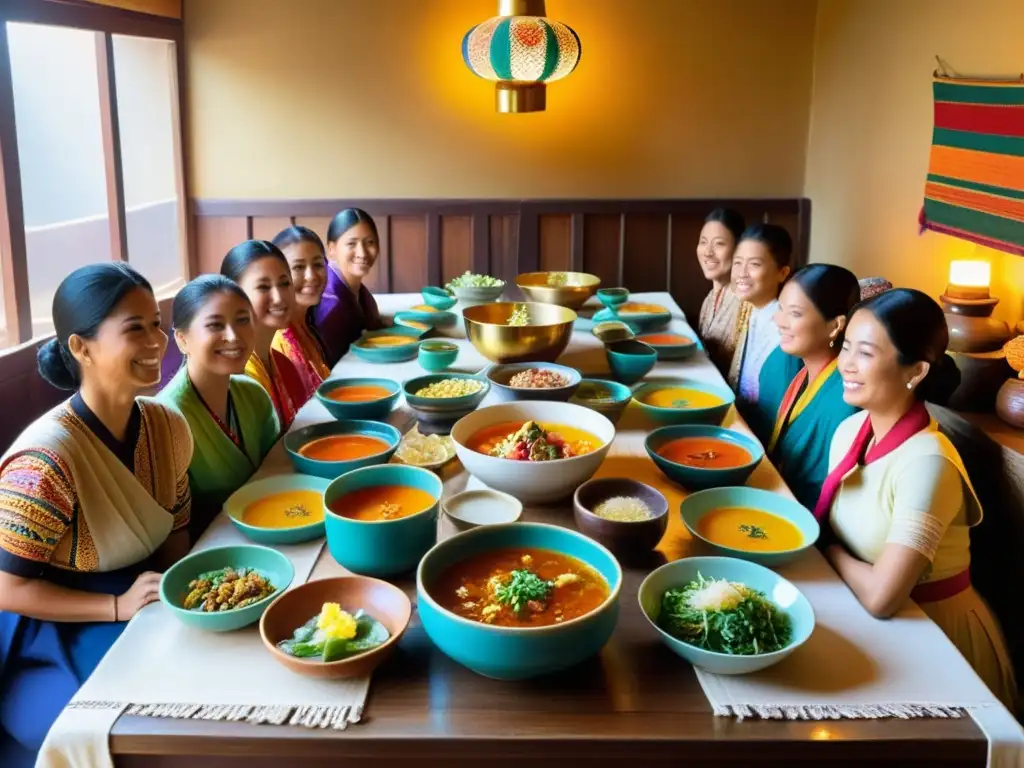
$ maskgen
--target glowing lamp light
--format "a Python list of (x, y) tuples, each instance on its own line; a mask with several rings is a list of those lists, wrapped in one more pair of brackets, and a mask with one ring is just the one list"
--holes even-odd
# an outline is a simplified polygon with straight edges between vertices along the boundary
[(471, 28), (464, 37), (462, 47), (463, 58), (468, 68), (480, 77), (496, 83), (496, 110), (503, 113), (518, 113), (542, 111), (546, 108), (546, 84), (564, 78), (576, 68), (581, 54), (581, 42), (575, 31), (563, 23), (546, 18), (544, 0), (499, 0), (499, 15)]
[(955, 260), (950, 262), (949, 283), (954, 286), (978, 289), (983, 288), (987, 290), (990, 286), (991, 274), (991, 264), (986, 261), (962, 260)]

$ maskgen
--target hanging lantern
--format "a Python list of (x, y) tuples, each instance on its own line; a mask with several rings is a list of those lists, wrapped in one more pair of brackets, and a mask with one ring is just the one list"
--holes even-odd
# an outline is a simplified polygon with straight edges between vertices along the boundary
[(581, 45), (578, 35), (568, 25), (545, 18), (545, 0), (499, 0), (499, 15), (471, 28), (464, 38), (462, 47), (465, 64), (478, 76), (496, 82), (496, 107), (498, 112), (511, 113), (542, 111), (546, 108), (546, 84), (560, 79), (571, 73), (577, 65), (581, 54)]

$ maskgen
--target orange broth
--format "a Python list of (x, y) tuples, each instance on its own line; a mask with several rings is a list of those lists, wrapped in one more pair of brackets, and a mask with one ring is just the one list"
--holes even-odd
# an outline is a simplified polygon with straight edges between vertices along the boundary
[[(465, 619), (505, 627), (542, 627), (564, 622), (589, 614), (603, 604), (609, 597), (610, 589), (604, 578), (592, 568), (578, 559), (546, 549), (528, 548), (514, 548), (489, 551), (472, 556), (446, 569), (428, 591), (442, 607)], [(510, 580), (512, 570), (529, 570), (544, 580), (556, 583), (545, 600), (528, 604), (518, 613), (509, 605), (499, 602), (495, 595), (495, 587)]]
[(698, 437), (686, 437), (673, 440), (658, 448), (657, 453), (664, 458), (677, 464), (704, 469), (723, 469), (743, 466), (752, 461), (752, 455), (745, 449), (731, 442), (714, 438)]
[(329, 399), (341, 402), (368, 402), (390, 397), (393, 393), (386, 388), (374, 385), (355, 385), (353, 386), (342, 386), (330, 391), (325, 395)]
[[(508, 437), (516, 432), (524, 425), (523, 421), (497, 423), (479, 430), (467, 440), (467, 446), (470, 450), (487, 455)], [(544, 431), (556, 433), (561, 436), (566, 443), (570, 444), (576, 455), (584, 455), (592, 452), (601, 447), (602, 441), (591, 433), (569, 426), (537, 422)]]
[(681, 335), (666, 333), (660, 334), (651, 334), (639, 336), (638, 340), (654, 346), (685, 345), (693, 344), (693, 340), (687, 337)]
[(387, 450), (388, 446), (383, 440), (363, 435), (351, 434), (353, 435), (337, 435), (320, 438), (307, 443), (300, 448), (299, 453), (308, 458), (319, 461), (346, 461), (364, 458), (378, 454)]
[(331, 511), (348, 519), (366, 522), (376, 522), (391, 521), (414, 515), (429, 509), (436, 501), (431, 494), (419, 489), (406, 486), (391, 485), (364, 488), (350, 492), (333, 501), (329, 506)]
[(628, 302), (621, 305), (617, 310), (618, 314), (665, 314), (669, 312), (664, 306), (637, 302)]

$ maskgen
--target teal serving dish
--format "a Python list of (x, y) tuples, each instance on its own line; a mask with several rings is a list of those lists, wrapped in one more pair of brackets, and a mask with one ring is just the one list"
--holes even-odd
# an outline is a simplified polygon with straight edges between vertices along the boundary
[[(736, 400), (732, 390), (690, 379), (679, 379), (670, 381), (651, 382), (634, 389), (633, 398), (646, 416), (657, 423), (674, 425), (683, 424), (698, 424), (719, 425)], [(650, 405), (644, 399), (659, 390), (681, 388), (696, 390), (713, 396), (720, 402), (702, 407), (666, 407)]]
[(450, 293), (447, 289), (433, 286), (428, 286), (421, 291), (421, 295), (425, 303), (440, 310), (448, 310), (455, 306), (458, 299)]
[[(560, 526), (523, 522), (516, 522), (476, 528), (440, 542), (422, 559), (416, 573), (417, 605), (423, 629), (438, 648), (455, 661), (486, 677), (505, 680), (528, 679), (575, 665), (598, 653), (611, 636), (618, 618), (622, 573), (619, 563), (605, 547), (578, 532)], [(577, 558), (596, 570), (608, 582), (609, 596), (605, 602), (589, 614), (562, 623), (544, 627), (503, 627), (480, 623), (460, 617), (441, 606), (430, 592), (446, 569), (474, 555), (493, 550), (509, 548), (535, 548), (551, 550)]]
[[(796, 586), (774, 572), (758, 564), (726, 557), (689, 557), (663, 565), (649, 574), (639, 587), (638, 598), (641, 610), (661, 640), (668, 648), (694, 666), (716, 674), (729, 675), (747, 674), (773, 666), (791, 654), (806, 642), (813, 632), (815, 625), (815, 615), (810, 603)], [(679, 640), (658, 626), (663, 596), (667, 590), (681, 588), (698, 579), (698, 576), (738, 582), (761, 592), (791, 618), (792, 636), (789, 645), (775, 652), (755, 655), (733, 655), (706, 650)]]
[(641, 342), (633, 340), (624, 340), (605, 345), (606, 358), (611, 372), (615, 379), (625, 384), (631, 384), (637, 382), (653, 369), (658, 359), (657, 352), (650, 346)]
[[(331, 480), (347, 472), (367, 466), (387, 463), (396, 451), (402, 435), (395, 427), (383, 422), (363, 420), (339, 420), (305, 427), (287, 433), (284, 438), (284, 447), (295, 470), (300, 473)], [(378, 453), (362, 458), (338, 461), (323, 461), (303, 455), (300, 451), (303, 446), (317, 439), (341, 435), (361, 435), (382, 441), (386, 447)]]
[(440, 339), (432, 339), (420, 343), (418, 354), (418, 361), (421, 367), (430, 372), (440, 372), (450, 367), (455, 361), (459, 354), (459, 347), (454, 342)]
[(286, 474), (273, 476), (245, 484), (229, 497), (224, 504), (224, 510), (233, 524), (248, 538), (258, 544), (269, 546), (295, 544), (320, 538), (325, 535), (325, 527), (323, 515), (319, 515), (316, 521), (305, 525), (288, 528), (263, 528), (243, 522), (243, 516), (246, 508), (255, 502), (272, 495), (289, 491), (311, 491), (318, 494), (320, 507), (323, 508), (323, 494), (330, 482), (326, 479), (305, 474)]
[(413, 320), (408, 311), (397, 311), (393, 318), (396, 325), (418, 331), (422, 336), (429, 332), (432, 328), (429, 324)]
[(596, 294), (600, 302), (607, 308), (613, 308), (625, 303), (628, 300), (630, 293), (628, 289), (621, 287), (599, 288)]
[[(683, 334), (667, 330), (659, 333), (643, 334), (637, 337), (637, 340), (650, 346), (656, 351), (659, 360), (683, 360), (694, 356), (698, 350), (702, 348), (694, 333), (692, 338)], [(668, 335), (677, 336), (684, 340), (679, 343), (658, 343), (657, 336)]]
[[(490, 391), (490, 382), (484, 377), (478, 375), (457, 373), (436, 373), (410, 379), (402, 383), (402, 388), (407, 404), (417, 418), (423, 434), (436, 433), (446, 435), (457, 421), (477, 408)], [(417, 397), (415, 393), (434, 383), (450, 379), (478, 381), (483, 386), (478, 392), (460, 397), (440, 398)]]
[[(457, 321), (457, 316), (454, 312), (441, 310), (434, 308), (432, 312), (422, 308), (413, 307), (400, 312), (406, 319), (427, 325), (431, 328), (448, 326), (453, 324)], [(427, 303), (419, 307), (431, 307)]]
[(622, 304), (617, 306), (609, 307), (600, 310), (593, 315), (593, 321), (597, 323), (614, 320), (621, 321), (637, 334), (651, 332), (665, 327), (671, 320), (671, 315), (669, 311), (654, 313), (626, 313), (621, 311), (627, 304)]
[[(769, 567), (777, 567), (796, 559), (815, 544), (820, 534), (819, 524), (811, 512), (790, 497), (761, 489), (745, 487), (718, 487), (687, 495), (681, 505), (680, 512), (684, 524), (695, 537), (705, 542), (718, 554), (750, 561)], [(782, 518), (798, 528), (803, 538), (802, 545), (793, 549), (776, 552), (752, 552), (724, 546), (708, 539), (699, 533), (699, 520), (712, 510), (726, 507), (742, 507), (754, 509)]]
[[(326, 510), (326, 533), (329, 552), (340, 565), (357, 574), (373, 576), (388, 576), (411, 571), (436, 541), (438, 512), (443, 485), (439, 477), (429, 470), (401, 464), (384, 464), (355, 470), (333, 480), (325, 492)], [(431, 495), (435, 501), (429, 508), (416, 514), (391, 520), (373, 521), (352, 520), (336, 513), (333, 508), (340, 498), (351, 492), (370, 487), (395, 485), (417, 488)]]
[(632, 397), (632, 391), (629, 386), (617, 382), (606, 380), (584, 378), (581, 382), (569, 402), (588, 408), (602, 414), (614, 424), (619, 421)]
[[(418, 342), (423, 334), (419, 329), (402, 326), (396, 326), (376, 331), (367, 331), (362, 334), (361, 338), (351, 345), (350, 349), (355, 356), (367, 362), (376, 363), (389, 363), (406, 361), (415, 358), (418, 351)], [(368, 341), (381, 336), (402, 336), (407, 338), (409, 342), (392, 346), (374, 347), (366, 345)]]
[[(288, 588), (294, 577), (294, 569), (289, 557), (269, 547), (250, 545), (231, 545), (192, 552), (169, 569), (161, 577), (159, 593), (161, 602), (184, 624), (204, 631), (219, 632), (233, 631), (257, 622), (270, 604)], [(188, 584), (201, 574), (226, 567), (254, 569), (276, 588), (274, 592), (263, 599), (244, 608), (207, 613), (197, 610), (187, 610), (181, 607), (189, 592)]]
[[(744, 484), (764, 457), (764, 449), (758, 441), (742, 433), (719, 426), (690, 424), (668, 426), (653, 430), (645, 439), (644, 446), (649, 456), (663, 473), (671, 479), (689, 489), (702, 489), (726, 486), (740, 486)], [(658, 451), (666, 444), (681, 438), (712, 438), (735, 444), (750, 454), (752, 460), (741, 466), (715, 469), (690, 466), (672, 461), (660, 455)]]
[[(316, 397), (333, 418), (340, 420), (382, 420), (387, 418), (401, 394), (401, 386), (392, 379), (358, 377), (356, 378), (333, 378), (326, 381), (316, 390)], [(359, 386), (370, 386), (379, 387), (388, 391), (388, 395), (375, 400), (352, 402), (346, 402), (332, 399), (329, 395), (332, 391), (344, 387), (356, 387)]]

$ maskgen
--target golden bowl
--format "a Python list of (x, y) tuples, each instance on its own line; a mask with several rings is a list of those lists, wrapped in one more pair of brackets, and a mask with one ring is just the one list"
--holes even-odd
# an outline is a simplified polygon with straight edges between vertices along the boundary
[[(577, 315), (574, 311), (554, 304), (534, 303), (514, 303), (501, 302), (466, 307), (463, 313), (467, 335), (474, 347), (488, 360), (501, 364), (523, 362), (554, 362), (565, 349), (568, 344)], [(531, 324), (524, 326), (511, 326), (506, 324), (516, 307), (526, 307)]]
[(592, 274), (577, 272), (535, 272), (518, 275), (517, 285), (529, 301), (562, 306), (576, 311), (597, 291), (601, 284), (600, 278)]

